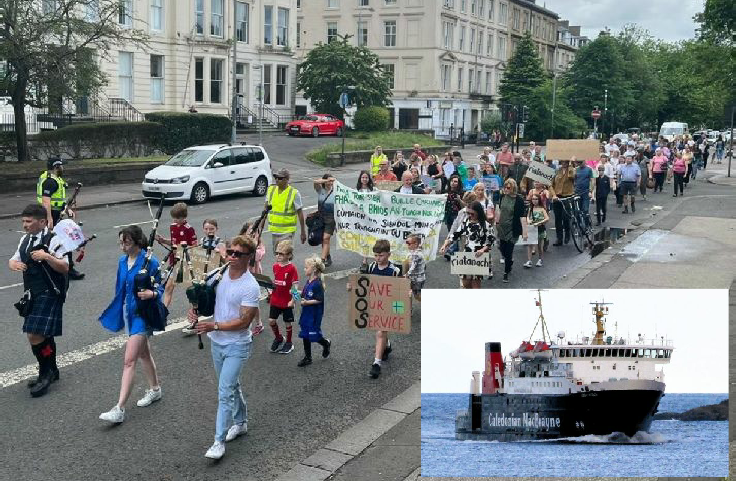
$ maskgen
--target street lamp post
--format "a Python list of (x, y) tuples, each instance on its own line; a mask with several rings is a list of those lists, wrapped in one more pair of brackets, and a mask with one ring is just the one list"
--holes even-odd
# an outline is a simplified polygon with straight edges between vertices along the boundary
[(237, 45), (238, 41), (237, 34), (236, 0), (233, 0), (233, 46), (232, 80), (232, 120), (231, 141), (232, 145), (236, 143), (237, 125), (237, 92), (236, 81), (237, 59)]
[(252, 69), (260, 71), (260, 82), (257, 89), (257, 98), (259, 102), (259, 118), (257, 119), (259, 127), (259, 145), (263, 145), (262, 138), (262, 132), (263, 110), (263, 94), (264, 96), (263, 87), (263, 65), (262, 64), (258, 65), (254, 65)]
[(343, 110), (343, 119), (342, 138), (341, 161), (341, 165), (345, 165), (345, 143), (346, 125), (345, 120), (346, 112), (346, 108), (349, 103), (348, 92), (355, 91), (355, 86), (346, 86), (342, 88), (342, 89), (339, 103)]
[(605, 89), (604, 98), (604, 113), (602, 123), (602, 129), (601, 129), (604, 133), (606, 132), (605, 127), (605, 121), (607, 117), (607, 97), (608, 91), (609, 90)]
[(558, 70), (562, 69), (562, 64), (560, 64), (554, 69), (553, 88), (552, 106), (551, 111), (551, 127), (550, 138), (554, 138), (554, 118), (556, 98), (556, 82), (558, 74)]

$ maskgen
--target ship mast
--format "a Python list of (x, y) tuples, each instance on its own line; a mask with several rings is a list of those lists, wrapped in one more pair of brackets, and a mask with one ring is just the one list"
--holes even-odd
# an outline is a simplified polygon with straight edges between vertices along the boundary
[(541, 296), (542, 289), (537, 289), (537, 299), (535, 300), (536, 304), (539, 308), (540, 313), (537, 321), (531, 334), (529, 339), (529, 343), (531, 343), (535, 330), (536, 332), (537, 325), (541, 325), (541, 329), (544, 343), (547, 343), (547, 338), (549, 338), (549, 344), (553, 341), (549, 334), (545, 319), (543, 314)]
[(596, 328), (596, 332), (591, 344), (594, 345), (604, 345), (605, 343), (604, 336), (605, 332), (605, 324), (606, 320), (603, 316), (608, 314), (608, 307), (603, 307), (613, 304), (602, 301), (600, 302), (591, 302), (590, 304), (594, 306), (592, 310), (595, 317)]

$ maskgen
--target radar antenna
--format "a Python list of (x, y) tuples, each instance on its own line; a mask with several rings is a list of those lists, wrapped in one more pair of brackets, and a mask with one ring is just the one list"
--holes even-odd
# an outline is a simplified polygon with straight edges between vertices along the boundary
[(530, 344), (536, 330), (537, 326), (541, 324), (541, 330), (544, 342), (547, 343), (547, 338), (549, 338), (549, 343), (552, 343), (552, 338), (549, 333), (543, 313), (542, 307), (541, 292), (547, 290), (537, 289), (537, 298), (535, 301), (537, 307), (539, 307), (540, 314), (532, 332), (529, 339)]
[(604, 339), (605, 329), (605, 325), (606, 319), (603, 317), (608, 314), (608, 307), (604, 307), (613, 304), (611, 303), (607, 303), (603, 300), (599, 302), (592, 302), (589, 304), (593, 306), (592, 311), (595, 317), (596, 331), (593, 339), (591, 343), (593, 345), (602, 345), (606, 344)]

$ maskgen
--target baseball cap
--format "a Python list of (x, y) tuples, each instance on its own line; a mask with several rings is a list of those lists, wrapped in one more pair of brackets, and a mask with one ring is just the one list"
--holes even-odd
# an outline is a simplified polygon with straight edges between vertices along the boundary
[(57, 156), (53, 156), (48, 159), (47, 162), (48, 169), (52, 169), (59, 165), (63, 165), (63, 162), (61, 158)]
[(282, 168), (272, 173), (272, 174), (274, 178), (289, 178), (290, 176), (288, 169), (284, 168)]

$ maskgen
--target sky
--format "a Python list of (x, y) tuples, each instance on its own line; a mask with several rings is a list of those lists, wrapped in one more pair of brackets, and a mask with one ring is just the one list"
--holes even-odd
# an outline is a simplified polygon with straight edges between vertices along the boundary
[(625, 24), (634, 23), (648, 30), (653, 37), (669, 41), (676, 41), (694, 38), (697, 24), (692, 20), (694, 14), (703, 10), (704, 0), (539, 0), (535, 2), (558, 14), (562, 20), (570, 20), (570, 25), (581, 25), (583, 34), (592, 40), (596, 38), (601, 30), (607, 27), (614, 33), (620, 31)]
[[(670, 364), (659, 365), (665, 372), (666, 393), (728, 393), (728, 290), (543, 290), (542, 305), (549, 332), (555, 340), (559, 331), (565, 331), (567, 340), (573, 340), (584, 335), (591, 337), (596, 325), (589, 302), (604, 300), (612, 303), (606, 325), (607, 335), (635, 339), (640, 333), (647, 339), (664, 337), (675, 342)], [(472, 371), (483, 371), (485, 342), (500, 342), (504, 358), (524, 340), (528, 340), (539, 316), (539, 310), (535, 305), (536, 290), (428, 290), (422, 291), (422, 313), (421, 392), (426, 393), (468, 393)], [(542, 339), (538, 327), (533, 340)]]

